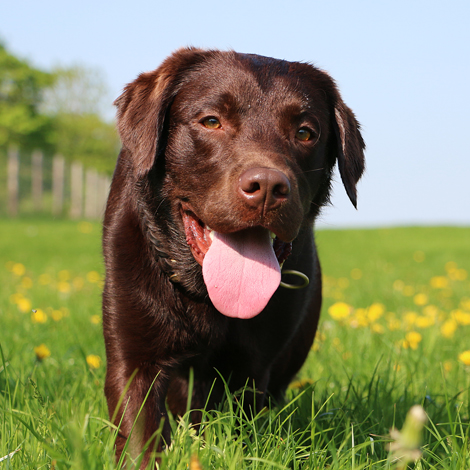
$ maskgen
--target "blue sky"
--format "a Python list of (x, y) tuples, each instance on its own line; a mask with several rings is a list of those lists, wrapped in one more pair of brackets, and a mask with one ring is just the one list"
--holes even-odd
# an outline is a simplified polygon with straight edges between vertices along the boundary
[(350, 205), (337, 175), (332, 206), (325, 211), (318, 225), (331, 228), (375, 226), (449, 224), (470, 225), (470, 154), (468, 142), (470, 135), (470, 4), (468, 0), (429, 1), (399, 0), (247, 1), (204, 1), (86, 0), (71, 2), (54, 0), (20, 1), (4, 3), (0, 7), (0, 37), (14, 53), (30, 60), (37, 66), (47, 69), (59, 64), (64, 65), (82, 64), (101, 69), (109, 87), (109, 116), (113, 113), (111, 104), (126, 83), (134, 79), (138, 73), (156, 68), (165, 57), (178, 47), (189, 45), (251, 52), (288, 60), (308, 61), (329, 72), (337, 81), (345, 101), (354, 111), (362, 125), (367, 147), (367, 171), (359, 185), (358, 212)]

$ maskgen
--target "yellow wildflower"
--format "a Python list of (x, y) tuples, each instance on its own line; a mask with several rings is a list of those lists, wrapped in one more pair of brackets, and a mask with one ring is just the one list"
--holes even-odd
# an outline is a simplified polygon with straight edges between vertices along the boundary
[(450, 319), (446, 321), (445, 321), (441, 327), (441, 333), (444, 337), (449, 338), (453, 337), (454, 334), (457, 328), (457, 323), (454, 319)]
[(435, 289), (442, 289), (448, 287), (449, 281), (448, 283), (448, 279), (444, 276), (435, 276), (431, 278), (430, 283), (431, 287)]
[(17, 301), (17, 306), (20, 311), (24, 313), (30, 312), (32, 308), (32, 304), (30, 300), (26, 298), (23, 297)]
[(89, 355), (86, 357), (86, 361), (90, 368), (95, 369), (99, 368), (101, 365), (101, 359), (99, 356), (95, 355)]
[(18, 276), (22, 276), (25, 274), (26, 270), (24, 265), (20, 263), (16, 263), (12, 266), (11, 270), (14, 274)]
[(410, 297), (415, 294), (415, 290), (413, 286), (406, 285), (403, 289), (403, 294), (408, 297)]
[(65, 294), (70, 292), (71, 290), (71, 284), (65, 281), (62, 281), (57, 284), (57, 289), (60, 293), (64, 293)]
[(452, 361), (451, 361), (448, 360), (443, 363), (444, 370), (447, 372), (449, 372), (451, 371), (453, 366)]
[(38, 281), (40, 285), (47, 285), (51, 283), (52, 282), (52, 278), (51, 277), (48, 273), (44, 273), (39, 276)]
[(412, 332), (407, 333), (405, 339), (405, 340), (408, 344), (408, 346), (415, 350), (417, 349), (419, 344), (422, 340), (422, 335), (419, 333), (414, 331), (410, 331)]
[(459, 360), (467, 366), (470, 366), (470, 350), (467, 350), (458, 355)]
[(462, 309), (468, 311), (470, 311), (470, 299), (468, 298), (463, 298), (460, 303), (461, 310)]
[(52, 317), (54, 321), (58, 322), (59, 321), (63, 318), (64, 315), (62, 311), (60, 310), (53, 310), (51, 314)]
[(390, 318), (388, 321), (388, 329), (391, 331), (399, 330), (401, 327), (401, 321), (395, 318)]
[(101, 317), (98, 315), (92, 315), (90, 319), (91, 323), (97, 325), (101, 323)]
[(32, 280), (30, 277), (24, 277), (21, 282), (22, 287), (26, 289), (30, 289), (33, 285), (33, 281)]
[(43, 344), (41, 344), (41, 345), (34, 348), (34, 352), (38, 360), (40, 361), (50, 356), (52, 354), (51, 353), (47, 346)]
[(467, 313), (462, 310), (458, 309), (457, 310), (453, 310), (451, 313), (452, 318), (456, 320), (458, 324), (465, 325), (470, 325), (470, 313)]
[(373, 303), (367, 310), (367, 316), (369, 320), (369, 321), (373, 322), (375, 321), (383, 315), (385, 311), (385, 308), (383, 304), (379, 303)]
[(378, 323), (374, 323), (371, 327), (372, 331), (379, 334), (383, 334), (385, 330), (385, 329), (382, 325)]
[(77, 290), (81, 290), (84, 286), (85, 283), (83, 278), (81, 277), (75, 277), (72, 282), (75, 289)]
[(82, 233), (86, 234), (91, 233), (93, 229), (93, 225), (89, 222), (83, 221), (78, 224), (78, 230)]
[(409, 311), (411, 312), (406, 312), (404, 315), (404, 322), (410, 326), (414, 324), (418, 315), (416, 312)]
[(32, 322), (35, 323), (46, 323), (47, 321), (47, 316), (45, 312), (40, 309), (36, 309), (38, 310), (33, 310), (31, 317)]
[(349, 305), (343, 302), (337, 302), (335, 303), (329, 307), (328, 312), (331, 317), (336, 320), (340, 320), (345, 318), (349, 316), (352, 311), (352, 307)]
[(422, 293), (419, 293), (414, 296), (414, 303), (419, 306), (423, 306), (427, 304), (428, 302), (428, 297), (426, 294)]
[(427, 328), (433, 325), (435, 322), (434, 318), (427, 316), (418, 316), (415, 321), (415, 325), (419, 328)]
[(96, 271), (89, 271), (86, 276), (89, 283), (99, 283), (101, 279), (101, 278), (100, 274)]

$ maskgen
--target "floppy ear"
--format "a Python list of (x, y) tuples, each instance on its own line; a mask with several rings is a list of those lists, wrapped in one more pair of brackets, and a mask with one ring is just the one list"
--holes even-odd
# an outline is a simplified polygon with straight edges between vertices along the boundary
[(356, 185), (362, 174), (365, 168), (364, 151), (365, 145), (360, 132), (360, 126), (355, 117), (351, 109), (345, 105), (341, 98), (338, 96), (335, 108), (335, 117), (333, 125), (337, 143), (337, 153), (338, 165), (342, 181), (351, 202), (357, 209), (357, 198)]
[(123, 148), (127, 148), (136, 177), (142, 177), (151, 169), (157, 156), (164, 149), (163, 133), (166, 115), (184, 80), (184, 73), (192, 67), (206, 58), (207, 53), (201, 50), (192, 48), (185, 48), (177, 51), (163, 62), (161, 66), (154, 71), (140, 74), (137, 79), (126, 86), (120, 97), (116, 99), (114, 103), (117, 108), (117, 126)]

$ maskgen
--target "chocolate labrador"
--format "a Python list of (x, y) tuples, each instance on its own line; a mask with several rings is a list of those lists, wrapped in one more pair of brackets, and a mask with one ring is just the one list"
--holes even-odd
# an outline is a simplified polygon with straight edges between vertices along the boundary
[(313, 224), (322, 207), (328, 202), (332, 172), (336, 162), (349, 199), (356, 206), (356, 184), (364, 170), (364, 145), (354, 113), (345, 105), (331, 76), (307, 63), (290, 62), (255, 55), (189, 48), (176, 51), (155, 71), (141, 74), (116, 101), (118, 128), (122, 143), (105, 214), (103, 243), (107, 277), (103, 297), (103, 323), (107, 357), (106, 394), (110, 414), (120, 429), (116, 444), (118, 456), (129, 438), (131, 451), (138, 454), (148, 442), (151, 450), (160, 424), (164, 442), (171, 441), (166, 409), (177, 415), (186, 411), (190, 369), (195, 374), (191, 400), (193, 410), (214, 405), (224, 396), (223, 376), (233, 391), (248, 385), (258, 392), (244, 395), (246, 408), (262, 406), (265, 394), (280, 397), (305, 360), (315, 335), (321, 304), (321, 272), (313, 235)]

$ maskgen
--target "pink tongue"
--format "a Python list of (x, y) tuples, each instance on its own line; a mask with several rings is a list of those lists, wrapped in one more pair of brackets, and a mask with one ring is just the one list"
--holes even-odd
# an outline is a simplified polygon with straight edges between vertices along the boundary
[(256, 228), (229, 234), (224, 234), (213, 232), (214, 237), (211, 245), (204, 258), (202, 267), (204, 280), (211, 300), (215, 307), (224, 315), (235, 318), (248, 319), (253, 317), (262, 311), (280, 284), (281, 276), (279, 264), (274, 252), (269, 234), (266, 229)]

